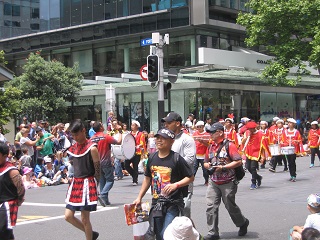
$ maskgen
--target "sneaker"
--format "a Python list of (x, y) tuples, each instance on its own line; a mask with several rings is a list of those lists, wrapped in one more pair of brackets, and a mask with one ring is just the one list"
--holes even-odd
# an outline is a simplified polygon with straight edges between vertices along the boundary
[(254, 190), (257, 189), (257, 185), (253, 183), (252, 183), (250, 187), (250, 190)]
[(313, 168), (314, 166), (314, 164), (310, 164), (309, 168)]
[(296, 182), (296, 177), (292, 177), (291, 180), (291, 182)]
[(203, 237), (204, 240), (215, 240), (220, 239), (220, 236), (218, 235), (209, 235), (209, 234)]
[(262, 169), (265, 169), (265, 167), (266, 169), (265, 164), (263, 164), (259, 167)]
[(271, 168), (269, 168), (270, 173), (271, 172), (275, 172), (275, 169)]
[(137, 186), (139, 184), (135, 182), (134, 183), (133, 181), (132, 186)]
[(208, 186), (208, 182), (206, 182), (205, 181), (204, 186)]
[(98, 239), (99, 235), (99, 233), (94, 231), (92, 233), (92, 239), (94, 240)]
[(289, 181), (292, 181), (292, 178), (294, 177), (290, 177)]
[(258, 176), (257, 183), (257, 187), (260, 187), (261, 186), (261, 182), (263, 177), (262, 176)]
[(247, 233), (247, 229), (249, 224), (249, 220), (247, 218), (243, 226), (241, 226), (238, 232), (238, 236), (245, 236)]
[(115, 181), (118, 181), (119, 179), (116, 175), (114, 178)]
[(288, 170), (287, 166), (286, 169), (285, 167), (283, 171), (285, 172), (289, 171)]
[[(99, 196), (98, 195), (98, 200), (101, 206), (106, 207), (107, 205), (107, 203)], [(110, 205), (110, 204), (109, 203), (109, 205)]]

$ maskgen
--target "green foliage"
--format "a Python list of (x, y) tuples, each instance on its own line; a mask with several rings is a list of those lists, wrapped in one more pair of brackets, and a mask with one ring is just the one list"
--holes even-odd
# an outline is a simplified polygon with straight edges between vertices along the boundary
[(5, 60), (4, 55), (4, 51), (2, 50), (0, 50), (0, 64), (4, 64), (3, 65), (7, 63)]
[[(9, 87), (5, 87), (5, 90), (0, 90), (0, 126), (3, 126), (7, 124), (15, 115), (19, 114), (20, 108), (20, 104), (19, 100), (21, 93), (21, 92), (18, 88), (7, 86)], [(8, 133), (9, 132), (5, 129), (4, 128), (4, 133)]]
[(67, 106), (66, 102), (76, 101), (76, 98), (79, 94), (82, 88), (82, 76), (78, 69), (77, 65), (71, 68), (66, 67), (60, 62), (55, 60), (51, 61), (46, 61), (40, 56), (40, 52), (36, 52), (35, 54), (31, 53), (28, 58), (26, 63), (23, 68), (24, 72), (22, 75), (13, 79), (10, 84), (22, 90), (20, 106), (23, 114), (27, 114), (31, 120), (47, 119), (52, 123), (60, 122), (65, 120), (67, 116), (66, 109), (67, 111)]
[[(253, 13), (240, 13), (237, 20), (238, 23), (246, 27), (247, 34), (246, 43), (249, 47), (264, 45), (271, 54), (275, 56), (271, 63), (263, 72), (260, 77), (271, 85), (278, 86), (288, 85), (291, 86), (295, 85), (300, 81), (303, 74), (309, 74), (305, 64), (308, 60), (311, 67), (319, 68), (320, 58), (320, 35), (319, 31), (320, 15), (320, 0), (250, 0), (248, 5), (253, 11)], [(294, 77), (288, 77), (289, 69), (293, 67), (298, 67)]]

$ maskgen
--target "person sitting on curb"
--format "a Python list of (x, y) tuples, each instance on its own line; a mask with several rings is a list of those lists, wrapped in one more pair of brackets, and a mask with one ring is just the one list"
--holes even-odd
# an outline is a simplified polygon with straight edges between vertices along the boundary
[(312, 228), (316, 229), (320, 232), (320, 195), (318, 194), (310, 194), (308, 198), (307, 199), (307, 208), (311, 213), (307, 218), (304, 226), (294, 226), (290, 231), (290, 240), (302, 240), (301, 236), (302, 232), (305, 228)]
[(199, 233), (194, 227), (192, 222), (188, 217), (182, 216), (180, 217), (175, 217), (172, 222), (172, 223), (169, 224), (164, 233), (164, 235), (163, 239), (166, 240), (181, 240), (185, 239), (192, 240), (201, 240), (203, 239)]

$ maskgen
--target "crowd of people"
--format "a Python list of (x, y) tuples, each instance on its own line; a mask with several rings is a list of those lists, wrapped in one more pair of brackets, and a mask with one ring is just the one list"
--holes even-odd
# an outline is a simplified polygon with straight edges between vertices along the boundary
[[(319, 158), (320, 133), (318, 121), (312, 121), (307, 125), (301, 125), (301, 122), (291, 118), (281, 119), (275, 116), (270, 123), (262, 120), (257, 122), (246, 117), (241, 118), (240, 123), (236, 124), (232, 114), (213, 123), (211, 118), (196, 120), (193, 114), (189, 114), (185, 122), (177, 112), (171, 112), (162, 119), (163, 127), (157, 133), (144, 131), (138, 121), (132, 120), (129, 130), (127, 124), (120, 122), (110, 113), (105, 126), (100, 121), (91, 121), (88, 130), (80, 120), (70, 123), (59, 123), (51, 127), (47, 121), (29, 122), (25, 119), (15, 137), (14, 143), (9, 143), (0, 131), (0, 143), (8, 147), (9, 151), (6, 157), (6, 162), (10, 162), (19, 172), (25, 189), (62, 184), (70, 184), (66, 201), (66, 220), (84, 232), (87, 239), (97, 239), (99, 235), (88, 225), (89, 213), (95, 210), (98, 202), (104, 207), (110, 205), (109, 194), (115, 182), (129, 175), (132, 179), (132, 186), (139, 186), (138, 173), (144, 173), (145, 177), (142, 183), (140, 192), (134, 203), (138, 205), (150, 187), (153, 196), (149, 229), (146, 234), (147, 239), (169, 239), (170, 234), (167, 229), (174, 231), (174, 224), (188, 224), (189, 230), (197, 239), (201, 237), (186, 219), (175, 220), (181, 215), (191, 220), (191, 201), (193, 193), (193, 181), (200, 164), (205, 186), (208, 188), (206, 198), (207, 208), (206, 212), (208, 233), (203, 239), (208, 240), (219, 239), (218, 210), (222, 200), (234, 224), (239, 228), (238, 235), (245, 236), (250, 222), (242, 213), (235, 201), (237, 186), (242, 177), (238, 177), (239, 168), (248, 171), (251, 175), (250, 190), (258, 189), (262, 183), (262, 176), (258, 174), (259, 168), (265, 168), (269, 161), (269, 171), (275, 173), (277, 167), (283, 165), (283, 171), (289, 172), (291, 182), (297, 182), (295, 157), (310, 155), (310, 168), (314, 167), (316, 154)], [(134, 155), (129, 159), (124, 159), (114, 155), (112, 150), (113, 146), (123, 144), (123, 140), (128, 133), (134, 140)], [(301, 239), (303, 228), (293, 227), (294, 239)], [(85, 199), (83, 190), (79, 191), (79, 187), (88, 184), (90, 199)], [(78, 220), (74, 215), (75, 211), (81, 211), (82, 220)], [(94, 181), (99, 182), (99, 188)]]

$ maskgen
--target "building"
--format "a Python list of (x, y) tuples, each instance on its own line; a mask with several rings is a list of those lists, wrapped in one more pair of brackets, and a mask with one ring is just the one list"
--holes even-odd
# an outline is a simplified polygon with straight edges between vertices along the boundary
[[(158, 123), (157, 89), (152, 89), (149, 83), (132, 79), (129, 74), (138, 74), (141, 66), (145, 64), (149, 50), (149, 46), (141, 46), (141, 40), (151, 37), (152, 32), (170, 33), (170, 44), (164, 48), (164, 69), (175, 68), (181, 69), (178, 79), (165, 102), (165, 111), (176, 111), (186, 117), (191, 111), (198, 119), (213, 118), (225, 118), (231, 111), (239, 122), (240, 116), (247, 116), (251, 118), (269, 120), (276, 115), (282, 117), (309, 118), (316, 119), (320, 114), (320, 90), (318, 72), (313, 76), (307, 77), (296, 87), (276, 87), (267, 86), (258, 79), (259, 72), (265, 65), (270, 57), (263, 54), (263, 48), (250, 50), (244, 45), (245, 29), (235, 23), (238, 11), (250, 11), (245, 6), (246, 0), (77, 0), (61, 1), (57, 0), (39, 1), (13, 1), (5, 0), (0, 2), (0, 31), (0, 48), (6, 52), (7, 67), (19, 75), (28, 53), (42, 49), (41, 55), (47, 60), (56, 59), (71, 67), (75, 62), (79, 62), (80, 70), (87, 81), (100, 84), (85, 85), (75, 109), (76, 116), (86, 120), (99, 120), (106, 121), (106, 97), (105, 90), (109, 85), (109, 81), (97, 81), (101, 79), (110, 80), (116, 78), (123, 83), (112, 83), (116, 93), (116, 109), (119, 119), (128, 123), (133, 119), (139, 119), (143, 124), (143, 129), (156, 130)], [(128, 77), (121, 77), (122, 73), (126, 73)]]

